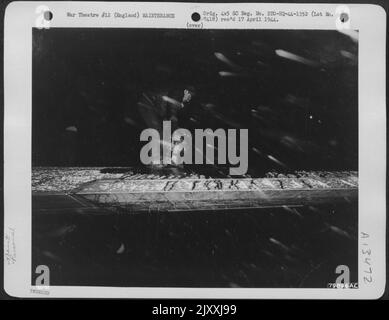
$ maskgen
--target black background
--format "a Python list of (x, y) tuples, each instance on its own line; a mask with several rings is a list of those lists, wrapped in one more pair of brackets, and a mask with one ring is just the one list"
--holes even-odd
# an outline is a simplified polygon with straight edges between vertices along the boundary
[[(188, 84), (196, 89), (197, 95), (179, 118), (179, 126), (190, 129), (199, 128), (249, 128), (249, 174), (262, 175), (271, 170), (277, 171), (302, 169), (329, 170), (357, 170), (358, 135), (357, 66), (357, 45), (350, 38), (335, 31), (218, 30), (93, 29), (33, 29), (33, 166), (128, 166), (139, 165), (139, 133), (148, 125), (137, 104), (144, 93), (155, 92), (181, 93)], [(312, 66), (279, 57), (274, 53), (278, 48), (314, 61), (318, 66)], [(236, 65), (238, 70), (217, 58), (214, 53), (221, 53)], [(220, 71), (234, 72), (234, 76), (222, 77)], [(77, 127), (77, 133), (64, 130), (70, 126)], [(351, 53), (352, 59), (343, 56), (341, 51)], [(283, 165), (268, 159), (269, 155), (280, 161)]]

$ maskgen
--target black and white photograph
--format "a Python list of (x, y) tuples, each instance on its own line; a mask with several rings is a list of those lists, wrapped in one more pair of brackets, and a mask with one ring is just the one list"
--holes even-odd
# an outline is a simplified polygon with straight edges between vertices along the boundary
[[(42, 297), (212, 297), (237, 298), (275, 297), (284, 288), (283, 297), (295, 298), (291, 293), (312, 298), (331, 297), (377, 297), (383, 285), (385, 219), (384, 204), (385, 172), (383, 154), (385, 148), (384, 91), (381, 71), (377, 71), (384, 48), (368, 26), (360, 13), (381, 18), (381, 11), (369, 6), (323, 6), (249, 5), (189, 6), (169, 4), (162, 6), (99, 4), (92, 8), (84, 3), (60, 6), (41, 4), (36, 8), (31, 4), (8, 9), (8, 17), (19, 12), (21, 21), (33, 11), (37, 17), (28, 22), (26, 28), (17, 30), (6, 16), (5, 45), (5, 169), (5, 248), (6, 283), (7, 288), (23, 287), (22, 295)], [(10, 42), (11, 31), (25, 35)]]
[[(357, 283), (358, 171), (358, 40), (336, 31), (308, 30), (248, 30), (60, 29), (33, 30), (32, 171), (32, 269), (41, 264), (50, 267), (50, 285), (106, 286), (193, 287), (325, 288), (336, 283), (338, 266), (347, 267), (350, 284)], [(173, 155), (168, 159), (155, 158), (144, 164), (139, 154), (149, 141), (139, 141), (142, 131), (151, 129), (158, 133), (157, 152), (165, 150)], [(190, 145), (175, 150), (184, 140), (165, 139), (179, 128), (189, 130)], [(196, 133), (207, 129), (211, 130), (208, 136)], [(239, 168), (238, 176), (229, 168)]]

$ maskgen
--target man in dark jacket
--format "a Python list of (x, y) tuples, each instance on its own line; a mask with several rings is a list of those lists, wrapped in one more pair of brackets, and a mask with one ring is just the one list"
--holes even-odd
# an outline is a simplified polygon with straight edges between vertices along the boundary
[[(147, 127), (155, 129), (159, 132), (161, 139), (161, 144), (171, 144), (171, 141), (163, 141), (163, 121), (170, 121), (171, 125), (171, 131), (173, 132), (182, 125), (191, 113), (194, 106), (193, 101), (196, 94), (194, 86), (183, 86), (185, 87), (170, 89), (162, 89), (150, 90), (146, 92), (143, 92), (138, 104), (138, 110)], [(173, 145), (171, 145), (172, 149), (174, 150)], [(174, 162), (174, 155), (173, 158), (173, 164)]]

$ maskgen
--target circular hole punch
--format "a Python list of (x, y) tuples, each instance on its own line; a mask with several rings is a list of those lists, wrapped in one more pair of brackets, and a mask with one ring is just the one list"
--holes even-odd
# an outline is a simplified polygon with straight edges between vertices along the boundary
[(50, 11), (45, 11), (43, 14), (44, 19), (48, 21), (51, 21), (53, 18), (53, 13)]
[(342, 23), (346, 23), (349, 19), (349, 17), (348, 13), (343, 12), (343, 13), (340, 14), (339, 18)]
[(199, 13), (198, 12), (194, 12), (193, 14), (192, 12), (191, 18), (194, 22), (198, 22), (200, 19), (201, 18)]

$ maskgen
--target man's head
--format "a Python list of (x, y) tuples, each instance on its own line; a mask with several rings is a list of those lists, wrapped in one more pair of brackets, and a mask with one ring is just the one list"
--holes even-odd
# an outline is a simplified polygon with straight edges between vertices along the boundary
[(193, 86), (186, 86), (184, 90), (182, 101), (184, 103), (189, 103), (193, 98), (196, 94), (195, 89)]

